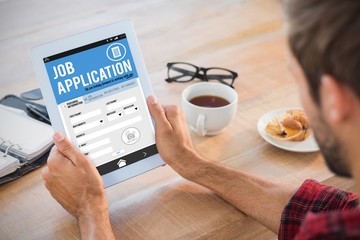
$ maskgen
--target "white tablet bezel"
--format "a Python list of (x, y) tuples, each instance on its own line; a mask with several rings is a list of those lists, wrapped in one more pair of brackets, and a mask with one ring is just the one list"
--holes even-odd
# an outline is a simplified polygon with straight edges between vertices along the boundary
[[(47, 57), (99, 41), (124, 33), (126, 34), (128, 42), (139, 77), (145, 98), (153, 94), (150, 82), (142, 56), (132, 22), (129, 20), (126, 20), (100, 27), (54, 41), (32, 48), (31, 51), (32, 60), (36, 75), (39, 82), (52, 125), (55, 131), (66, 132), (64, 128), (53, 92), (43, 59)], [(105, 188), (135, 176), (163, 165), (165, 164), (158, 153), (132, 164), (103, 175), (102, 176)]]

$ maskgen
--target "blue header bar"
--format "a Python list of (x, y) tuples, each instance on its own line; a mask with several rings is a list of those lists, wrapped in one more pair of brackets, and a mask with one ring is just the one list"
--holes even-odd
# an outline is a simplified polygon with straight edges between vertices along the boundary
[[(136, 69), (128, 43), (126, 37), (109, 43), (104, 40), (102, 45), (85, 50), (79, 48), (77, 53), (53, 60), (51, 59), (46, 62), (46, 57), (44, 60), (46, 68), (56, 100), (57, 104), (59, 104), (84, 95), (133, 79), (138, 77)], [(68, 52), (77, 50), (75, 49)]]

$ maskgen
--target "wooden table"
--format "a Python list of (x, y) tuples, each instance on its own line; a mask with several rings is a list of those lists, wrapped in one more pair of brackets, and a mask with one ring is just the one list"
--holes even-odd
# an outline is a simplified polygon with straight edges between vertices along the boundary
[[(187, 61), (205, 67), (216, 66), (228, 68), (238, 72), (239, 76), (235, 84), (239, 99), (237, 116), (224, 133), (214, 137), (198, 137), (192, 133), (193, 140), (199, 152), (212, 159), (242, 170), (266, 177), (298, 185), (308, 177), (350, 190), (353, 185), (351, 181), (335, 177), (326, 167), (320, 153), (304, 154), (288, 152), (276, 148), (263, 141), (256, 129), (257, 121), (262, 114), (277, 108), (299, 106), (296, 84), (287, 69), (285, 55), (286, 41), (283, 28), (280, 1), (276, 0), (211, 0), (185, 1), (165, 0), (141, 1), (89, 0), (85, 1), (63, 0), (44, 1), (38, 0), (1, 0), (0, 5), (0, 97), (12, 92), (16, 94), (39, 87), (32, 67), (29, 51), (30, 47), (125, 18), (133, 20), (147, 68), (157, 97), (163, 103), (179, 104), (182, 90), (190, 84), (165, 83), (166, 63), (173, 61)], [(181, 178), (170, 167), (166, 166), (106, 189), (111, 220), (117, 239), (276, 239), (276, 235), (208, 190)], [(79, 239), (79, 232), (75, 219), (64, 211), (51, 197), (42, 183), (41, 169), (30, 173), (15, 181), (0, 187), (0, 239)]]

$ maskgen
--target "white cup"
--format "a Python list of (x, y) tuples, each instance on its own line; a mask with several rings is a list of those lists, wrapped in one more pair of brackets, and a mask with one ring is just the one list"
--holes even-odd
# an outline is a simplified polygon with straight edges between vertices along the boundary
[[(191, 85), (184, 90), (182, 94), (182, 108), (185, 113), (187, 120), (188, 124), (192, 130), (200, 136), (211, 135), (216, 135), (223, 131), (225, 128), (232, 120), (235, 117), (237, 106), (238, 97), (236, 91), (230, 87), (226, 85), (219, 83), (202, 82)], [(205, 107), (196, 105), (190, 102), (193, 98), (200, 96), (214, 96), (222, 98), (228, 101), (229, 104), (219, 107)]]

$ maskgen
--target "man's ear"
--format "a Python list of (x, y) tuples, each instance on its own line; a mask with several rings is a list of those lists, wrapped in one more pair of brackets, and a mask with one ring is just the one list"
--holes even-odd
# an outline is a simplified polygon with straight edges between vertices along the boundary
[(345, 120), (351, 114), (351, 110), (353, 106), (353, 93), (350, 88), (346, 85), (342, 84), (330, 75), (323, 75), (321, 79), (320, 93), (320, 97), (321, 107), (324, 115), (330, 124), (337, 124)]

